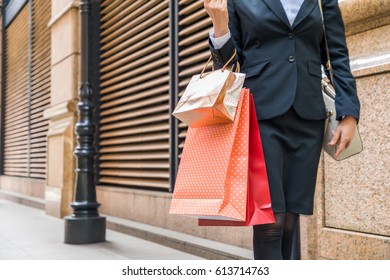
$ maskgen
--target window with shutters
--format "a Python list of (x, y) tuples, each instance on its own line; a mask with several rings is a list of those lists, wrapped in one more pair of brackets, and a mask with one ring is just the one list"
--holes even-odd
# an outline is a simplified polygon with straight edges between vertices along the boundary
[[(212, 26), (210, 17), (207, 14), (204, 8), (204, 0), (179, 0), (179, 20), (178, 24), (179, 55), (179, 96), (181, 96), (185, 88), (194, 74), (199, 74), (210, 56), (210, 53), (208, 43), (208, 33)], [(181, 154), (188, 126), (181, 122), (179, 125), (179, 154)]]
[(7, 175), (45, 179), (46, 175), (46, 139), (48, 128), (48, 121), (43, 118), (43, 112), (50, 103), (50, 60), (51, 56), (50, 49), (50, 31), (47, 25), (50, 19), (51, 11), (51, 1), (41, 0), (34, 0), (30, 3), (27, 3), (6, 28), (5, 33), (6, 47), (5, 51), (6, 59), (5, 69), (4, 128), (4, 138), (3, 173)]
[(29, 6), (26, 5), (6, 29), (6, 53), (4, 115), (4, 139), (3, 172), (6, 175), (23, 176), (28, 176), (29, 172), (29, 146), (30, 142), (29, 127), (29, 11)]
[(99, 126), (100, 146), (99, 184), (104, 185), (113, 185), (133, 187), (168, 189), (169, 185), (169, 0), (141, 1), (137, 0), (119, 1), (106, 0), (101, 2), (101, 35), (100, 92), (100, 122)]
[(43, 118), (43, 112), (50, 104), (50, 92), (51, 60), (51, 41), (50, 30), (47, 26), (51, 16), (51, 8), (50, 1), (44, 0), (34, 0), (32, 3), (32, 32), (31, 61), (31, 67), (30, 106), (30, 157), (29, 167), (30, 177), (39, 178), (45, 178), (46, 170), (46, 140), (48, 129), (49, 120)]

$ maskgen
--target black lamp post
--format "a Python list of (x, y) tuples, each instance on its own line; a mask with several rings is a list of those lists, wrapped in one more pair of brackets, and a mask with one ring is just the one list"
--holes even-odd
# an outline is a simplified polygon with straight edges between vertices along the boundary
[(82, 244), (102, 242), (105, 241), (106, 222), (105, 217), (99, 216), (98, 210), (99, 204), (96, 199), (96, 195), (95, 178), (94, 174), (95, 170), (94, 166), (96, 151), (94, 144), (94, 139), (95, 127), (93, 123), (93, 112), (94, 108), (92, 87), (90, 81), (90, 56), (91, 52), (90, 45), (90, 28), (91, 0), (80, 0), (81, 41), (81, 79), (79, 92), (78, 115), (75, 131), (77, 135), (77, 145), (74, 151), (76, 158), (77, 165), (76, 170), (76, 190), (75, 199), (71, 204), (73, 211), (73, 215), (65, 217), (65, 243), (72, 244)]

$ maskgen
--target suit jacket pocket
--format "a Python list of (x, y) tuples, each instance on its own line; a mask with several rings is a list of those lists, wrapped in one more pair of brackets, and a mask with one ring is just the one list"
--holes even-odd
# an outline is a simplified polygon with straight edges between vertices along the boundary
[(310, 74), (317, 77), (322, 78), (321, 64), (317, 64), (310, 62), (308, 64), (308, 70), (309, 74)]
[(266, 61), (259, 63), (250, 65), (249, 67), (244, 65), (241, 70), (241, 72), (246, 74), (246, 78), (248, 78), (260, 75), (270, 62), (271, 61)]

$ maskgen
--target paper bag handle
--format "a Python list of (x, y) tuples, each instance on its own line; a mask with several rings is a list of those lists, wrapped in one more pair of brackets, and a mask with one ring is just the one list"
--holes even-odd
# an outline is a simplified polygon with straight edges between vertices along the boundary
[[(232, 56), (231, 57), (221, 69), (222, 71), (223, 72), (231, 61), (233, 60), (237, 53), (236, 48)], [(201, 79), (205, 76), (203, 75), (205, 71), (205, 70), (210, 62), (211, 62), (212, 58), (212, 56), (211, 55), (204, 67), (200, 75), (200, 79)], [(240, 73), (240, 65), (238, 61), (237, 62), (236, 72)], [(231, 70), (232, 71), (234, 67), (234, 65), (233, 63)], [(214, 70), (214, 65), (212, 68), (213, 72)]]

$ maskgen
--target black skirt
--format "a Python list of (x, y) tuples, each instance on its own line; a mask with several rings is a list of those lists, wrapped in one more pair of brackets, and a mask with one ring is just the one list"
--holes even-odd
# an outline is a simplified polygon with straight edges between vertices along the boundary
[(324, 132), (325, 120), (305, 120), (299, 117), (292, 107), (288, 112), (281, 116), (272, 119), (259, 121), (260, 134), (262, 141), (271, 195), (272, 208), (275, 213), (289, 212), (310, 215), (313, 213), (313, 204), (318, 165), (321, 153)]

